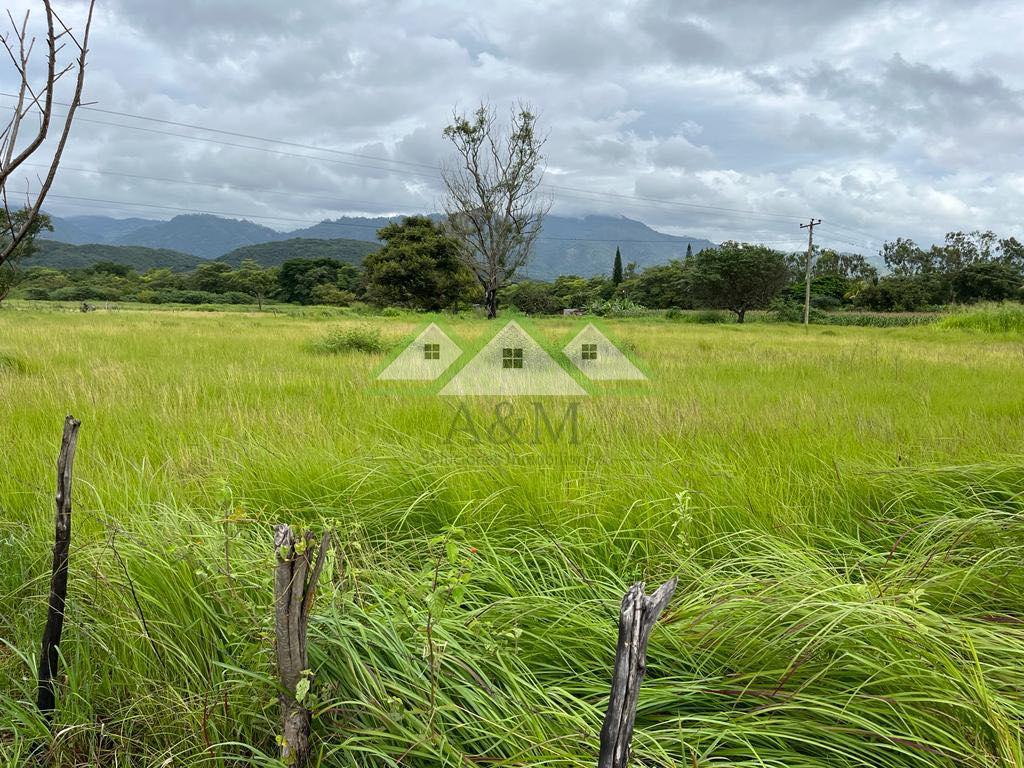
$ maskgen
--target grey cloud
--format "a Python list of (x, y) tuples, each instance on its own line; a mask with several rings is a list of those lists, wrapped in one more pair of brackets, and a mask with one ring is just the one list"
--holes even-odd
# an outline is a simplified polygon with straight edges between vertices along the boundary
[[(1024, 106), (1024, 7), (991, 0), (970, 5), (944, 0), (831, 0), (813, 5), (769, 0), (693, 0), (612, 0), (604, 4), (536, 0), (483, 4), (456, 0), (427, 4), (412, 0), (186, 0), (109, 0), (100, 7), (86, 91), (101, 107), (403, 161), (388, 173), (380, 162), (344, 162), (344, 157), (298, 149), (276, 154), (84, 122), (76, 126), (66, 165), (221, 185), (191, 186), (66, 171), (57, 180), (60, 194), (303, 219), (354, 212), (413, 211), (435, 208), (441, 191), (432, 172), (449, 153), (440, 133), (456, 105), (463, 109), (490, 98), (503, 110), (519, 97), (533, 103), (550, 133), (547, 153), (552, 183), (593, 191), (661, 198), (688, 205), (661, 204), (595, 195), (555, 196), (555, 211), (622, 213), (659, 225), (710, 237), (791, 237), (790, 221), (701, 210), (694, 204), (829, 217), (873, 235), (908, 234), (925, 243), (947, 229), (983, 226), (1024, 237), (1024, 193), (1021, 182)], [(218, 139), (199, 131), (83, 112), (91, 119)], [(123, 207), (118, 214), (173, 215), (170, 210)], [(71, 211), (72, 202), (54, 199), (54, 212)], [(275, 145), (223, 137), (219, 140), (268, 147)], [(15, 11), (35, 0), (10, 0)], [(318, 154), (341, 162), (290, 156)]]

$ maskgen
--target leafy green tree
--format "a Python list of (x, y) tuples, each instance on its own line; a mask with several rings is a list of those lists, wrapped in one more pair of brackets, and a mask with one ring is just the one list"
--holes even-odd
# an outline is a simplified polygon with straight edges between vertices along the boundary
[(320, 259), (294, 259), (286, 261), (279, 269), (277, 283), (277, 296), (280, 300), (291, 303), (306, 304), (316, 303), (312, 290), (319, 285), (334, 285), (340, 290), (355, 294), (359, 288), (360, 273), (354, 266), (329, 258)]
[(854, 301), (857, 306), (881, 312), (895, 311), (900, 312), (923, 310), (939, 302), (940, 282), (934, 277), (917, 275), (897, 274), (881, 278), (877, 283), (868, 286), (858, 293)]
[(264, 269), (253, 259), (243, 259), (239, 268), (231, 274), (230, 281), (234, 290), (253, 296), (256, 300), (260, 311), (262, 310), (263, 302), (277, 286), (277, 270), (272, 268)]
[(459, 245), (427, 216), (412, 216), (379, 229), (377, 235), (385, 244), (381, 249), (365, 257), (363, 264), (363, 276), (366, 300), (381, 306), (398, 306), (433, 311), (454, 307), (472, 294), (474, 277), (460, 259)]
[(18, 232), (28, 221), (29, 225), (24, 237), (0, 265), (0, 303), (4, 300), (18, 281), (19, 269), (22, 262), (30, 258), (37, 250), (35, 239), (41, 230), (53, 231), (53, 226), (49, 216), (42, 213), (37, 214), (32, 218), (30, 209), (22, 208), (9, 217), (6, 209), (0, 208), (0, 251), (5, 250), (11, 244), (12, 232)]
[(1014, 266), (1019, 270), (1024, 271), (1024, 245), (1015, 238), (1012, 237), (999, 240), (999, 260), (1004, 263)]
[(597, 276), (589, 279), (574, 275), (562, 275), (555, 279), (553, 286), (554, 295), (558, 297), (564, 308), (584, 308), (596, 301), (603, 301), (611, 298), (615, 288), (614, 284), (607, 277)]
[(617, 245), (613, 264), (612, 279), (613, 284), (617, 286), (623, 282), (623, 267), (621, 253), (619, 248)]
[(688, 309), (693, 307), (693, 297), (688, 262), (674, 260), (666, 264), (650, 266), (624, 284), (624, 292), (627, 298), (639, 305), (654, 309)]
[(847, 280), (864, 280), (873, 281), (878, 279), (878, 271), (862, 254), (846, 253), (838, 252), (832, 249), (822, 249), (817, 255), (812, 268), (813, 277), (835, 275)]
[(215, 261), (198, 266), (186, 279), (186, 288), (193, 290), (217, 294), (231, 291), (233, 278), (231, 266), (223, 262)]
[(691, 281), (693, 292), (698, 301), (710, 307), (726, 309), (736, 314), (738, 323), (743, 323), (748, 310), (765, 306), (783, 290), (790, 274), (783, 254), (765, 246), (728, 241), (713, 249), (702, 250), (691, 259)]
[(1002, 301), (1010, 299), (1018, 299), (1024, 297), (1024, 277), (1019, 269), (1010, 264), (995, 260), (981, 260), (973, 263), (960, 270), (951, 277), (953, 293), (958, 301), (970, 303), (981, 301)]
[(936, 268), (936, 261), (935, 254), (931, 251), (924, 251), (911, 239), (898, 238), (894, 241), (886, 241), (879, 253), (883, 259), (886, 266), (892, 274), (902, 276), (911, 276), (933, 272)]
[(509, 286), (501, 292), (501, 301), (526, 314), (552, 314), (561, 312), (566, 306), (563, 300), (557, 296), (554, 285), (548, 282), (529, 280), (523, 280)]

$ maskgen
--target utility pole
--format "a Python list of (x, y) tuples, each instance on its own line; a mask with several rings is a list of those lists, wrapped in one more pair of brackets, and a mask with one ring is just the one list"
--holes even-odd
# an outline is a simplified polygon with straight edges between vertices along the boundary
[(806, 261), (805, 282), (805, 293), (804, 316), (803, 322), (805, 326), (809, 326), (809, 317), (811, 290), (811, 278), (813, 247), (813, 230), (815, 226), (821, 224), (821, 219), (817, 219), (811, 218), (808, 224), (800, 224), (800, 228), (808, 228), (808, 245)]

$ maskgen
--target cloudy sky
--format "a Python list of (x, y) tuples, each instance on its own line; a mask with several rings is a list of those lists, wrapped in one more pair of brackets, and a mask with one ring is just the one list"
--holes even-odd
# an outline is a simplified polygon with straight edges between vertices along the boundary
[(555, 213), (621, 213), (668, 232), (799, 245), (798, 218), (821, 217), (821, 243), (850, 250), (875, 251), (882, 239), (908, 235), (928, 244), (950, 229), (986, 228), (1024, 238), (1024, 4), (1017, 2), (784, 2), (772, 0), (628, 0), (540, 2), (418, 2), (414, 0), (99, 0), (86, 91), (99, 111), (82, 112), (50, 205), (51, 212), (168, 218), (183, 210), (219, 212), (288, 230), (337, 215), (417, 212), (439, 208), (438, 164), (449, 154), (440, 132), (455, 108), (469, 109), (485, 98), (505, 110), (518, 98), (535, 106), (548, 133), (548, 179)]

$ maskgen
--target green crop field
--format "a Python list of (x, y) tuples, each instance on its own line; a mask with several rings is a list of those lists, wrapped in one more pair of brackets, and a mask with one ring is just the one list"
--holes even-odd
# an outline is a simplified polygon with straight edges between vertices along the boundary
[[(273, 663), (272, 525), (279, 522), (337, 531), (309, 631), (314, 760), (322, 766), (593, 766), (610, 679), (619, 602), (629, 583), (680, 577), (677, 593), (651, 638), (634, 742), (634, 764), (649, 766), (1024, 766), (1024, 344), (1019, 333), (936, 325), (896, 328), (700, 324), (645, 318), (606, 321), (604, 326), (651, 374), (643, 389), (597, 391), (578, 405), (578, 437), (452, 434), (454, 403), (420, 391), (380, 390), (370, 381), (388, 354), (321, 343), (347, 329), (391, 348), (426, 321), (424, 316), (363, 317), (335, 312), (70, 311), (27, 302), (0, 310), (0, 763), (21, 766), (40, 743), (59, 766), (275, 765), (280, 725)], [(54, 465), (65, 413), (82, 419), (75, 474), (71, 577), (53, 737), (32, 704), (53, 541)], [(572, 338), (582, 318), (537, 320), (531, 327), (553, 346)], [(450, 318), (445, 325), (466, 342), (481, 340), (497, 327), (475, 318)], [(472, 402), (482, 424), (493, 420), (492, 402)]]

